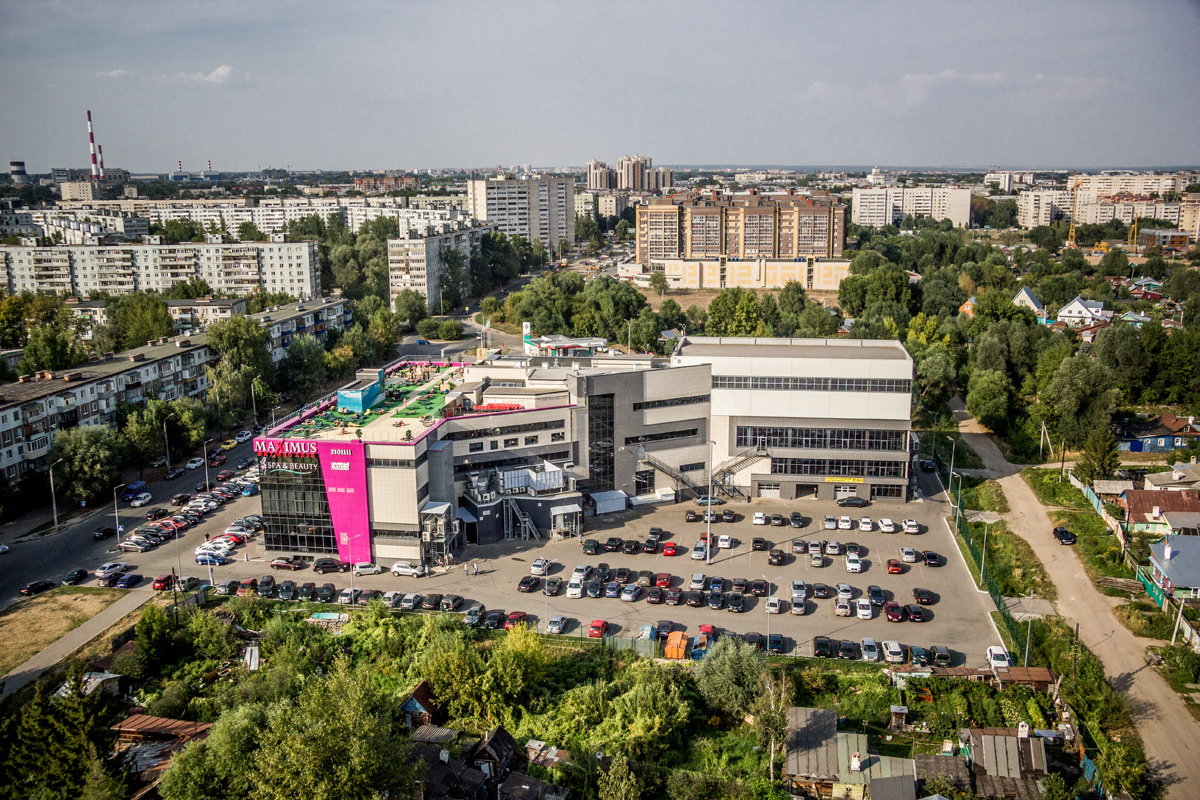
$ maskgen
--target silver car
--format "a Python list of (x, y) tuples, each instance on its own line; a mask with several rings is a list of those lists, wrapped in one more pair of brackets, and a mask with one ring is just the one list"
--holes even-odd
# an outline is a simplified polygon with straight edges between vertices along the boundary
[(567, 618), (562, 615), (554, 615), (549, 619), (547, 626), (547, 632), (551, 634), (561, 634), (563, 633), (567, 623)]

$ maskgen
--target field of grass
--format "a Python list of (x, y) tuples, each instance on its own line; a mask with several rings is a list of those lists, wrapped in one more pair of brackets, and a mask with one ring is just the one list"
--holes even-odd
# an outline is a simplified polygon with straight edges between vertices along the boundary
[[(1057, 589), (1030, 546), (1020, 537), (1008, 530), (1004, 521), (987, 526), (987, 546), (985, 570), (1005, 597), (1016, 597), (1034, 591), (1039, 598), (1054, 600), (1057, 596)], [(981, 547), (984, 539), (985, 523), (973, 522), (967, 525), (970, 537), (977, 547)], [(966, 558), (976, 583), (980, 580), (977, 566), (967, 551)]]
[(1155, 639), (1170, 640), (1174, 625), (1174, 620), (1160, 609), (1154, 603), (1147, 601), (1136, 601), (1114, 608), (1114, 613), (1121, 622), (1136, 636)]
[(1102, 520), (1092, 510), (1084, 512), (1074, 511), (1051, 511), (1049, 515), (1053, 525), (1066, 527), (1077, 536), (1075, 547), (1088, 575), (1093, 581), (1100, 576), (1135, 578), (1133, 571), (1123, 560), (1120, 541), (1108, 529)]
[(89, 619), (126, 593), (122, 590), (87, 587), (60, 587), (49, 592), (15, 604), (0, 613), (0, 640), (6, 644), (0, 651), (0, 675), (5, 674)]
[(963, 497), (963, 507), (967, 509), (996, 512), (1001, 514), (1006, 513), (1010, 510), (1007, 500), (999, 483), (993, 480), (982, 481), (977, 478), (969, 478), (964, 480)]
[(1088, 509), (1092, 507), (1084, 494), (1074, 487), (1065, 476), (1059, 481), (1059, 469), (1027, 468), (1020, 473), (1043, 505), (1069, 508)]

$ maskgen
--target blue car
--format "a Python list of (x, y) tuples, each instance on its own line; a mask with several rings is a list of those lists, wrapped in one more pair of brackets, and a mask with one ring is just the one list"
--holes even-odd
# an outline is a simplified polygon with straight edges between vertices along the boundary
[(228, 559), (214, 554), (202, 554), (197, 556), (195, 560), (198, 565), (209, 566), (219, 566), (228, 563)]
[(129, 589), (133, 588), (140, 583), (143, 577), (142, 575), (133, 573), (127, 573), (119, 578), (115, 585), (116, 588), (125, 589)]
[(428, 345), (429, 343), (427, 340), (423, 339), (419, 339), (414, 343), (417, 345)]
[(605, 588), (605, 598), (618, 598), (623, 587), (620, 583), (613, 581), (608, 584)]
[(260, 492), (258, 484), (251, 484), (242, 489), (241, 495), (245, 497), (251, 497), (256, 495)]

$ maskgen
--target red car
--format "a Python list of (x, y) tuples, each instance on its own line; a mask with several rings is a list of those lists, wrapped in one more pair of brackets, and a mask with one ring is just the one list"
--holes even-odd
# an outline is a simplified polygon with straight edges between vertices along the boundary
[(504, 629), (507, 631), (512, 629), (517, 625), (525, 622), (527, 616), (525, 612), (521, 611), (514, 611), (509, 613), (504, 624)]
[(603, 620), (594, 620), (590, 626), (588, 634), (589, 638), (601, 638), (605, 635), (607, 628), (607, 623)]
[(167, 590), (171, 588), (172, 584), (172, 575), (168, 574), (158, 576), (153, 582), (151, 587), (155, 590)]
[(210, 467), (215, 467), (223, 465), (227, 462), (227, 457), (223, 454), (219, 454), (210, 458), (208, 462)]
[(671, 574), (665, 573), (658, 573), (655, 580), (655, 586), (662, 588), (669, 588), (671, 581)]
[(232, 470), (225, 469), (218, 472), (216, 476), (216, 480), (223, 482), (233, 477), (236, 473)]
[(901, 574), (903, 571), (903, 563), (896, 559), (889, 559), (887, 562), (887, 570), (888, 574)]
[(884, 611), (886, 618), (889, 622), (902, 622), (904, 618), (903, 608), (895, 601), (889, 601), (884, 604)]
[(662, 551), (663, 556), (676, 556), (676, 545), (673, 541), (668, 541), (663, 544)]

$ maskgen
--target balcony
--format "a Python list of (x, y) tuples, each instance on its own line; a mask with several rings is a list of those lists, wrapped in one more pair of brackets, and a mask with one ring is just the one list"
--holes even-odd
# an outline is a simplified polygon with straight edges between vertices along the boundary
[(31, 460), (42, 457), (50, 450), (51, 439), (48, 435), (44, 435), (35, 439), (29, 441), (26, 446), (24, 456), (25, 460)]

